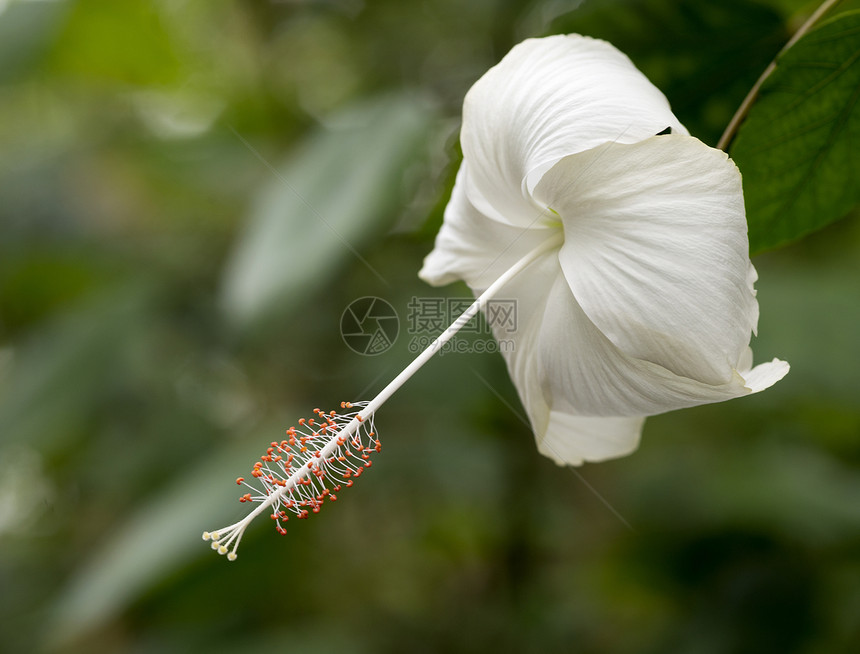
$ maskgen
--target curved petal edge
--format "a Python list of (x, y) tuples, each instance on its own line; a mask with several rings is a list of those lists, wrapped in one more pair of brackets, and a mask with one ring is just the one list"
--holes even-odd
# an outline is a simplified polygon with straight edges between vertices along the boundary
[(555, 461), (558, 465), (580, 465), (586, 462), (597, 462), (628, 455), (638, 448), (645, 417), (604, 417), (578, 416), (563, 412), (551, 411), (545, 432), (536, 439), (539, 452)]
[(788, 362), (774, 358), (772, 361), (758, 365), (748, 371), (740, 373), (744, 380), (744, 386), (752, 393), (757, 393), (770, 387), (787, 375), (791, 367)]

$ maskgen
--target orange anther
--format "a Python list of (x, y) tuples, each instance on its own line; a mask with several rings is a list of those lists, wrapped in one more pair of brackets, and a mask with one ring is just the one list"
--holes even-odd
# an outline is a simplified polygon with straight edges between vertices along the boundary
[(242, 477), (238, 477), (236, 480), (237, 485), (241, 485), (244, 480), (244, 478)]

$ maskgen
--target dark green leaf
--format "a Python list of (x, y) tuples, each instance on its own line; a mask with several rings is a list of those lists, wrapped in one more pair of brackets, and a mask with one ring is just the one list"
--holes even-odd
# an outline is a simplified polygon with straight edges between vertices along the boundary
[(743, 173), (750, 235), (750, 250), (755, 252), (771, 248), (796, 239), (845, 216), (860, 200), (860, 186), (857, 182), (860, 144), (860, 10), (839, 15), (811, 32), (780, 57), (775, 71), (766, 81), (730, 152)]

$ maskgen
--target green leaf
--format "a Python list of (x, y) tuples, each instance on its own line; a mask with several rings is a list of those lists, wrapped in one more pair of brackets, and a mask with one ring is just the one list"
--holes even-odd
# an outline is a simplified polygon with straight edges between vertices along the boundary
[(423, 103), (404, 95), (374, 100), (351, 108), (334, 120), (335, 127), (320, 130), (301, 145), (285, 165), (265, 171), (270, 178), (252, 211), (245, 233), (241, 237), (227, 268), (222, 290), (222, 305), (230, 321), (241, 329), (252, 327), (290, 307), (336, 275), (344, 261), (354, 257), (368, 265), (359, 250), (383, 230), (403, 201), (404, 171), (419, 159), (420, 145), (426, 139), (432, 115)]
[(751, 252), (757, 252), (789, 242), (844, 217), (860, 202), (860, 185), (857, 178), (860, 158), (860, 11), (851, 11), (829, 20), (804, 37), (779, 58), (776, 69), (763, 85), (759, 97), (742, 126), (730, 152), (743, 174), (749, 227)]

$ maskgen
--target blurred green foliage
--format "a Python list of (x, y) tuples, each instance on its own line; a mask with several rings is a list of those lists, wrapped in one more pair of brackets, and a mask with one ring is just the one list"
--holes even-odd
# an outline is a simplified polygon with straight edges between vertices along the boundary
[(270, 441), (314, 407), (370, 397), (411, 358), (406, 333), (386, 354), (364, 358), (347, 349), (337, 331), (342, 310), (358, 296), (383, 296), (405, 317), (410, 297), (467, 296), (466, 288), (428, 289), (416, 277), (452, 185), (460, 104), (470, 84), (522, 37), (575, 30), (612, 40), (663, 89), (693, 133), (713, 144), (753, 82), (813, 5), (799, 0), (752, 2), (497, 0), (363, 0), (10, 1), (0, 15), (0, 552), (0, 641), (3, 651), (101, 652), (278, 651), (357, 652), (854, 652), (860, 642), (860, 311), (860, 224), (855, 216), (757, 261), (762, 316), (755, 351), (762, 361), (777, 355), (793, 364), (788, 378), (762, 396), (650, 418), (639, 453), (572, 472), (537, 455), (500, 356), (443, 355), (410, 381), (377, 417), (384, 447), (370, 474), (338, 503), (280, 538), (268, 524), (252, 526), (233, 565), (209, 551), (199, 533), (242, 515), (235, 483)]

